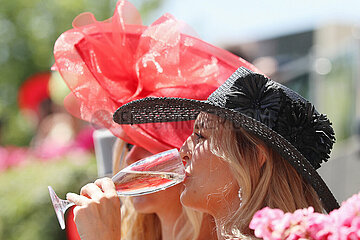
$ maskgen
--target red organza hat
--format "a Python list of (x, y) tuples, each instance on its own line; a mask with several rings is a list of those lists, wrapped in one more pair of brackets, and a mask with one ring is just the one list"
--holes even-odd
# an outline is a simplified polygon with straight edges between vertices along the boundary
[(140, 14), (133, 5), (126, 1), (122, 0), (117, 3), (113, 17), (102, 22), (97, 21), (91, 13), (83, 13), (76, 18), (73, 23), (73, 28), (63, 33), (56, 42), (54, 49), (55, 62), (54, 69), (59, 71), (72, 93), (67, 96), (64, 103), (70, 113), (82, 119), (107, 128), (116, 136), (128, 142), (142, 147), (153, 153), (173, 148), (179, 148), (192, 131), (193, 122), (151, 124), (120, 126), (112, 121), (112, 115), (117, 108), (130, 101), (150, 96), (159, 97), (179, 97), (200, 100), (204, 100), (238, 68), (242, 66), (254, 71), (259, 72), (253, 65), (223, 49), (218, 48), (188, 34), (192, 29), (169, 14), (165, 14), (149, 26), (142, 25)]

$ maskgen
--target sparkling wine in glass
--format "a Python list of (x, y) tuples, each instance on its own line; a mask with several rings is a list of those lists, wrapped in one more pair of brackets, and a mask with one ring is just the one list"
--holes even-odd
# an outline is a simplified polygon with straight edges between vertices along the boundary
[[(123, 196), (136, 196), (153, 193), (175, 185), (183, 181), (185, 177), (185, 168), (177, 149), (172, 149), (143, 159), (136, 162), (123, 169), (113, 176), (112, 179), (115, 185), (118, 195)], [(65, 225), (64, 214), (69, 207), (74, 206), (74, 203), (67, 200), (63, 200), (58, 197), (53, 189), (49, 185), (48, 187), (52, 203), (56, 213), (59, 222), (62, 229), (65, 229)]]

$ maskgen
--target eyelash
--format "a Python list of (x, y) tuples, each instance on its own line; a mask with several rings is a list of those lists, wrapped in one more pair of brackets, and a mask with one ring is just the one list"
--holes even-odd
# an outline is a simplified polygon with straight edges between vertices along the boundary
[(200, 139), (205, 138), (199, 133), (193, 133), (198, 137), (196, 138)]
[(135, 145), (129, 144), (131, 143), (126, 143), (126, 147), (129, 152), (133, 147)]

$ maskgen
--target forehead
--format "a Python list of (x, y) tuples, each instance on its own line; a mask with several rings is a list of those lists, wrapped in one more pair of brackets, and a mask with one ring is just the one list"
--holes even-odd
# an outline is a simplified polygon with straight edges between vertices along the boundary
[(214, 129), (214, 128), (219, 126), (221, 121), (219, 117), (215, 115), (203, 112), (201, 112), (198, 116), (195, 122), (194, 127), (196, 129)]

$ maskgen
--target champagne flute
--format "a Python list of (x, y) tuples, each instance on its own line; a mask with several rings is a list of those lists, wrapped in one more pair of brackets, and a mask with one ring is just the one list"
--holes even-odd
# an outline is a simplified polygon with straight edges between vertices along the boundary
[[(177, 149), (172, 149), (140, 160), (123, 169), (112, 177), (112, 181), (114, 182), (117, 193), (120, 196), (136, 196), (153, 193), (175, 185), (183, 181), (185, 177), (185, 169), (179, 153)], [(49, 192), (54, 209), (59, 222), (62, 229), (65, 229), (65, 224), (64, 215), (67, 209), (75, 204), (67, 200), (60, 199), (56, 194), (52, 187), (48, 186)]]

